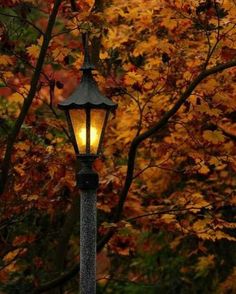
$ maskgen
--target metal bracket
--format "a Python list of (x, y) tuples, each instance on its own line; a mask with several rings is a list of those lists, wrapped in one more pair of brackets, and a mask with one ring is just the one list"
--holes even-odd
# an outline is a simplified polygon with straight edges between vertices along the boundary
[(80, 164), (81, 168), (79, 168), (79, 173), (78, 171), (76, 175), (77, 181), (77, 187), (82, 190), (93, 189), (97, 189), (99, 184), (99, 179), (98, 174), (97, 172), (93, 170), (92, 165), (93, 160), (86, 158), (84, 159), (79, 159), (79, 166)]

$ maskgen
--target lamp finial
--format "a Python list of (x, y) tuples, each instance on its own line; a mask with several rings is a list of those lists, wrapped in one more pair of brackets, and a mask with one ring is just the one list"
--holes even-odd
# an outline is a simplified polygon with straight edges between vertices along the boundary
[(81, 70), (91, 70), (95, 69), (94, 65), (91, 62), (89, 51), (88, 40), (88, 33), (86, 32), (87, 33), (82, 33), (82, 40), (84, 52), (84, 62), (82, 68), (81, 66)]

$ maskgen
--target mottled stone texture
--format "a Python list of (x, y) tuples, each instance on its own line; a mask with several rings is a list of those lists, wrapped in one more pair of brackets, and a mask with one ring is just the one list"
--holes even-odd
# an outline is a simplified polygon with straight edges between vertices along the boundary
[(80, 212), (80, 294), (96, 294), (96, 234), (97, 230), (96, 209), (96, 190), (92, 189), (90, 190), (80, 190), (81, 201)]

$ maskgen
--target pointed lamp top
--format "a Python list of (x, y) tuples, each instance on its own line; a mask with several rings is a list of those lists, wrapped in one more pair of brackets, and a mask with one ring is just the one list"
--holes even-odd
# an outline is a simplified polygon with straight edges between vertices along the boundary
[(58, 107), (63, 110), (75, 109), (79, 109), (94, 108), (98, 109), (100, 108), (113, 110), (117, 108), (117, 104), (116, 104), (108, 98), (103, 95), (99, 90), (96, 82), (93, 77), (92, 72), (95, 68), (91, 62), (90, 57), (88, 45), (88, 34), (83, 32), (82, 37), (84, 52), (84, 62), (82, 67), (80, 68), (83, 73), (82, 78), (80, 83), (70, 97), (64, 101), (58, 104)]

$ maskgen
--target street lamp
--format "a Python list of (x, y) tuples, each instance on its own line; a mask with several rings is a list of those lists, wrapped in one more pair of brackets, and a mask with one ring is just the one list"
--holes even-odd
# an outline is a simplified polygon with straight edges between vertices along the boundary
[(92, 165), (94, 159), (98, 157), (101, 152), (101, 148), (105, 130), (110, 112), (118, 106), (109, 99), (101, 94), (95, 81), (92, 74), (93, 66), (91, 63), (88, 48), (88, 34), (82, 34), (84, 50), (84, 63), (81, 69), (83, 73), (81, 82), (69, 98), (57, 105), (60, 109), (64, 110), (66, 115), (71, 139), (80, 167), (77, 177), (77, 185), (80, 190), (80, 196), (81, 200), (80, 209), (80, 294), (96, 294), (96, 234), (97, 230), (96, 219), (96, 190), (98, 187), (98, 174), (93, 170)]

